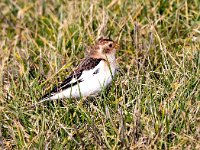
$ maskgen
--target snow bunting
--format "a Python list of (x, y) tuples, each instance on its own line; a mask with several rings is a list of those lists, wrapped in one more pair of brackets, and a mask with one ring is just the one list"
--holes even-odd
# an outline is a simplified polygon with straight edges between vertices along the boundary
[(86, 58), (80, 64), (61, 84), (53, 88), (52, 91), (45, 95), (43, 97), (41, 102), (48, 100), (52, 100), (66, 98), (74, 98), (85, 97), (97, 94), (111, 82), (116, 71), (116, 59), (115, 57), (116, 51), (119, 47), (119, 45), (115, 42), (109, 39), (100, 38), (96, 43), (96, 44), (92, 46), (87, 50), (88, 54)]

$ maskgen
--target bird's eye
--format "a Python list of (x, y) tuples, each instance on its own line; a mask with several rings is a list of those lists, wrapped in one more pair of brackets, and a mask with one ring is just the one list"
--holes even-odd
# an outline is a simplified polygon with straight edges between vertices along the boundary
[(109, 45), (110, 49), (113, 45), (111, 42)]

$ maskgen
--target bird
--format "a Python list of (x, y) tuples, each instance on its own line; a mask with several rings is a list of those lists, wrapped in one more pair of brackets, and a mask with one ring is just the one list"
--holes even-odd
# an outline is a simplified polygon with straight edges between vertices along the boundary
[(111, 83), (116, 72), (117, 67), (116, 62), (116, 52), (119, 48), (119, 44), (116, 42), (110, 39), (106, 38), (99, 38), (97, 41), (86, 50), (87, 54), (87, 55), (74, 71), (67, 77), (65, 78), (63, 82), (56, 86), (49, 92), (42, 97), (40, 102), (44, 102), (44, 101), (60, 99), (67, 98), (76, 98), (94, 96), (101, 92), (104, 89)]

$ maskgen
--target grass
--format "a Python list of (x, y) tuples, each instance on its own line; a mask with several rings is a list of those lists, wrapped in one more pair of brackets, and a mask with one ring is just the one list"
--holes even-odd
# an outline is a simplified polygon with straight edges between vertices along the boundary
[[(43, 149), (47, 148), (54, 149), (200, 149), (200, 143), (200, 39), (200, 4), (198, 0), (189, 1), (185, 0), (174, 0), (170, 1), (160, 0), (151, 1), (147, 0), (141, 1), (121, 0), (79, 1), (46, 1), (2, 0), (0, 4), (0, 100), (0, 144), (3, 149)], [(121, 47), (117, 54), (117, 59), (119, 71), (109, 89), (93, 99), (84, 100), (72, 99), (65, 99), (60, 101), (46, 102), (34, 107), (30, 106), (37, 103), (41, 95), (48, 91), (54, 85), (61, 81), (68, 75), (84, 56), (85, 49), (101, 36), (108, 37), (119, 41)]]

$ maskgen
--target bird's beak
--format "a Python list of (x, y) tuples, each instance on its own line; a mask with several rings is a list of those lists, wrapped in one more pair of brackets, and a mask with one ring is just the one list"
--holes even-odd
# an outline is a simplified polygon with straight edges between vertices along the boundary
[(117, 43), (115, 43), (115, 49), (119, 49), (120, 47), (121, 46)]

